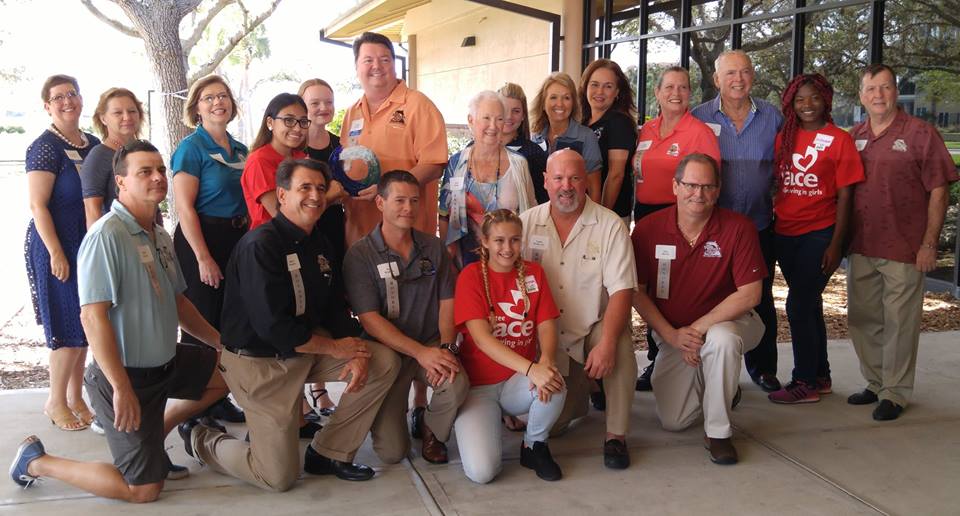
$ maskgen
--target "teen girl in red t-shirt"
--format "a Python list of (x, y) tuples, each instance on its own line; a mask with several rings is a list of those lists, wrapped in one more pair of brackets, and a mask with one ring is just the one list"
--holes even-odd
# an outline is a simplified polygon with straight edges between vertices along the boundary
[(558, 480), (561, 476), (560, 468), (553, 460), (546, 442), (549, 431), (560, 415), (566, 394), (563, 378), (553, 362), (557, 341), (557, 319), (559, 312), (551, 295), (544, 271), (539, 265), (521, 259), (521, 242), (522, 226), (519, 217), (510, 210), (498, 209), (485, 214), (480, 230), (480, 261), (469, 265), (459, 274), (455, 295), (454, 320), (463, 338), (460, 358), (472, 385), (468, 398), (461, 407), (455, 424), (458, 445), (465, 474), (476, 483), (487, 483), (497, 475), (501, 466), (501, 415), (529, 415), (521, 450), (521, 464), (535, 471), (543, 480)]

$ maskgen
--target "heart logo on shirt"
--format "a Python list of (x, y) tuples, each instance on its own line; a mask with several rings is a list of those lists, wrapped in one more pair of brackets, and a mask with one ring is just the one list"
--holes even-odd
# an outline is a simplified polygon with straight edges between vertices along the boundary
[(793, 159), (793, 166), (798, 170), (802, 172), (806, 172), (816, 163), (818, 156), (818, 151), (813, 146), (808, 146), (805, 155), (801, 156), (800, 154), (794, 153), (792, 157)]

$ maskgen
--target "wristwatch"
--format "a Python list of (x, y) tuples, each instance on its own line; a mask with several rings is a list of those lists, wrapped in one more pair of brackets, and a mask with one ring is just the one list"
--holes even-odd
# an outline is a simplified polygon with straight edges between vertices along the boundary
[(455, 342), (453, 343), (441, 343), (439, 347), (450, 352), (455, 356), (459, 356), (460, 349), (459, 345)]

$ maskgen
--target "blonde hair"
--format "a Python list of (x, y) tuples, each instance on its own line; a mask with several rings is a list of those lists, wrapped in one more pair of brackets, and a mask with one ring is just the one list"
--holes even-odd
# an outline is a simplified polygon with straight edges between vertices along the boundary
[(224, 86), (231, 102), (231, 112), (230, 121), (235, 119), (238, 112), (236, 100), (229, 86), (221, 76), (215, 74), (211, 74), (199, 79), (193, 83), (190, 88), (183, 109), (183, 121), (188, 127), (195, 128), (202, 123), (198, 114), (197, 104), (199, 103), (201, 91), (208, 86), (219, 83)]
[(503, 97), (518, 100), (522, 108), (523, 119), (518, 128), (518, 135), (522, 141), (526, 141), (530, 140), (530, 132), (528, 106), (528, 101), (522, 87), (517, 84), (508, 82), (497, 91)]
[(315, 86), (324, 86), (332, 92), (333, 89), (328, 82), (322, 79), (316, 78), (312, 78), (304, 81), (299, 87), (298, 91), (298, 95), (302, 98), (308, 88)]
[[(515, 224), (522, 229), (522, 222), (518, 215), (511, 210), (502, 208), (485, 213), (480, 229), (483, 240), (489, 238), (490, 231), (494, 225), (504, 223)], [(478, 251), (480, 259), (480, 266), (486, 301), (489, 311), (489, 320), (491, 327), (495, 324), (495, 312), (490, 289), (488, 273), (489, 250), (482, 244)], [(522, 256), (518, 254), (514, 264), (517, 274), (517, 285), (522, 295), (524, 303), (524, 320), (531, 307), (525, 280), (525, 265)]]
[(132, 91), (125, 88), (114, 87), (107, 90), (101, 95), (92, 118), (92, 122), (95, 129), (104, 139), (108, 137), (108, 129), (101, 119), (106, 112), (109, 101), (115, 98), (119, 98), (126, 97), (132, 100), (139, 114), (139, 123), (135, 134), (135, 138), (139, 138), (144, 120), (144, 110), (142, 104)]
[(576, 84), (568, 74), (561, 72), (553, 72), (544, 81), (533, 101), (530, 112), (531, 124), (531, 132), (539, 134), (549, 126), (549, 118), (544, 108), (546, 97), (546, 90), (551, 86), (555, 84), (559, 84), (568, 90), (571, 96), (572, 102), (572, 111), (570, 115), (570, 119), (576, 121), (581, 119), (581, 109), (578, 97)]

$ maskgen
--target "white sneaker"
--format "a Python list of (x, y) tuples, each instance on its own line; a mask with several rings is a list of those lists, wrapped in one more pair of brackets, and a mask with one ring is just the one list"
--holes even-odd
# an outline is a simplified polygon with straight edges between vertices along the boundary
[(105, 431), (103, 427), (100, 422), (98, 417), (95, 417), (89, 426), (90, 430), (99, 435), (105, 435)]

